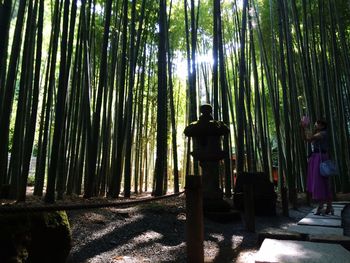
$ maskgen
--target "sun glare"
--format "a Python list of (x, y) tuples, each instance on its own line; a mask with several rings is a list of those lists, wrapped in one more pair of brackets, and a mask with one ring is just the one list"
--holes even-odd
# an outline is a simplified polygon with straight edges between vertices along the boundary
[[(186, 57), (185, 58), (182, 54), (178, 53), (176, 57), (173, 61), (174, 67), (174, 72), (176, 76), (182, 79), (186, 79), (188, 74), (187, 62)], [(197, 55), (196, 60), (196, 64), (197, 68), (200, 64), (209, 64), (211, 67), (213, 64), (213, 58), (210, 52), (209, 52), (205, 54), (201, 54)]]

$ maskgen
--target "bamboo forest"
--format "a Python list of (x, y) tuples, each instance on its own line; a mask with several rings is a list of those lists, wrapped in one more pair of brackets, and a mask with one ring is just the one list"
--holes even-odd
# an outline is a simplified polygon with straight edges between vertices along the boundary
[(319, 119), (327, 120), (330, 135), (331, 155), (338, 165), (339, 173), (333, 178), (334, 192), (350, 192), (350, 4), (348, 0), (107, 0), (0, 0), (0, 187), (8, 186), (11, 199), (25, 202), (29, 182), (34, 186), (34, 194), (49, 203), (71, 196), (119, 198), (149, 192), (155, 197), (184, 190), (186, 175), (202, 173), (200, 167), (191, 155), (194, 146), (184, 134), (185, 127), (199, 118), (199, 105), (210, 104), (213, 108), (213, 118), (224, 122), (230, 130), (221, 143), (226, 156), (220, 164), (220, 184), (226, 197), (231, 197), (235, 189), (235, 178), (245, 172), (263, 172), (268, 174), (280, 191), (287, 191), (290, 202), (295, 202), (297, 193), (306, 191), (307, 158), (311, 146), (301, 137), (300, 124), (301, 116), (307, 116), (312, 124)]

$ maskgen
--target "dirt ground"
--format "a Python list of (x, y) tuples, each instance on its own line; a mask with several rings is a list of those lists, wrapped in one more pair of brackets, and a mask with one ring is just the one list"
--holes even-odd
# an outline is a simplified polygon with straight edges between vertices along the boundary
[[(72, 247), (68, 263), (105, 263), (160, 262), (186, 262), (186, 218), (185, 195), (154, 202), (125, 207), (116, 207), (93, 209), (67, 210), (72, 232)], [(283, 229), (297, 222), (313, 209), (317, 204), (307, 204), (305, 194), (299, 194), (297, 209), (289, 209), (289, 216), (282, 216), (281, 201), (277, 201), (276, 216), (256, 216), (255, 221), (256, 232), (252, 233), (246, 230), (242, 213), (241, 218), (225, 223), (217, 222), (204, 218), (204, 252), (206, 262), (216, 262), (220, 263), (231, 262), (245, 263), (254, 262), (254, 257), (259, 247), (258, 242), (258, 232), (266, 228), (275, 227)], [(58, 204), (81, 203), (91, 203), (98, 202), (102, 200), (86, 200), (76, 197), (71, 199), (67, 199), (63, 202), (57, 202)], [(42, 203), (40, 199), (32, 196), (24, 206), (29, 206)], [(350, 201), (350, 194), (337, 194), (337, 201)], [(0, 200), (2, 205), (7, 200)]]
[[(70, 222), (72, 228), (73, 246), (70, 256), (69, 262), (92, 262), (96, 263), (109, 262), (186, 262), (186, 222), (185, 199), (183, 195), (181, 197), (169, 199), (126, 208), (107, 208), (91, 210), (68, 211)], [(226, 223), (220, 223), (204, 218), (204, 253), (206, 262), (234, 262), (245, 263), (254, 262), (254, 256), (258, 249), (258, 232), (265, 228), (273, 227), (286, 228), (290, 225), (295, 223), (305, 216), (313, 207), (306, 204), (305, 196), (301, 195), (298, 200), (298, 208), (289, 210), (289, 217), (282, 215), (280, 202), (277, 203), (277, 216), (256, 216), (256, 231), (252, 233), (246, 230), (243, 219), (239, 219)], [(350, 198), (347, 196), (340, 199)]]

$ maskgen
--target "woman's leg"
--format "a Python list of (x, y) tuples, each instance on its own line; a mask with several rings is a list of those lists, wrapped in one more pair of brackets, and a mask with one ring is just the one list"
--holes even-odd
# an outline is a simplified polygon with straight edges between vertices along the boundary
[(318, 202), (318, 206), (315, 213), (313, 214), (318, 215), (324, 214), (323, 213), (323, 208), (324, 202), (320, 200)]
[(331, 179), (333, 178), (327, 178), (326, 186), (328, 190), (328, 195), (326, 201), (327, 206), (325, 212), (325, 214), (330, 214), (334, 215), (334, 210), (332, 206), (332, 199), (333, 201), (332, 194), (332, 181)]
[(327, 201), (327, 206), (325, 212), (326, 216), (328, 214), (334, 215), (334, 210), (332, 206), (332, 201), (330, 200)]

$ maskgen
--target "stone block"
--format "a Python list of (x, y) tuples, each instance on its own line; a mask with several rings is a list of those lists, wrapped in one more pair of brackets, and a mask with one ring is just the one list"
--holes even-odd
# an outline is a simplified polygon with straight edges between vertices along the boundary
[(301, 233), (290, 231), (284, 229), (276, 228), (271, 228), (273, 227), (264, 229), (258, 233), (258, 241), (259, 245), (267, 238), (271, 239), (282, 240), (298, 240), (303, 241), (307, 240), (307, 235)]
[(331, 235), (310, 235), (309, 237), (309, 241), (313, 242), (326, 243), (330, 243), (337, 244), (341, 245), (348, 250), (350, 250), (350, 237), (345, 236)]
[(342, 246), (334, 244), (329, 244), (313, 242), (284, 240), (265, 239), (258, 253), (256, 254), (255, 263), (302, 263), (342, 263), (349, 262), (350, 256), (350, 252), (343, 248)]
[(236, 209), (240, 210), (244, 210), (244, 185), (248, 184), (253, 185), (254, 197), (254, 206), (256, 215), (276, 215), (276, 204), (277, 196), (274, 190), (274, 186), (269, 177), (266, 173), (260, 172), (253, 173), (245, 172), (238, 176), (236, 181), (234, 197), (234, 204)]
[(340, 228), (342, 227), (342, 223), (340, 218), (338, 219), (330, 219), (321, 217), (315, 218), (311, 218), (305, 217), (298, 222), (298, 225), (318, 226), (325, 227), (335, 227)]
[(327, 227), (314, 226), (296, 225), (292, 225), (288, 227), (287, 230), (292, 231), (293, 231), (304, 234), (313, 235), (325, 234), (328, 235), (334, 235), (343, 236), (343, 228)]

